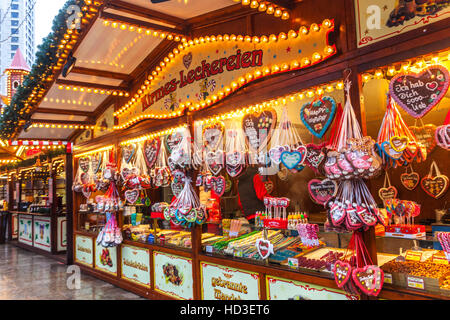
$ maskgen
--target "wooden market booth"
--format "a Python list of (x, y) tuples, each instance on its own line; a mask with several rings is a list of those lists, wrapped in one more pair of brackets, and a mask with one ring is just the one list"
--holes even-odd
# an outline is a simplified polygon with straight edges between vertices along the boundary
[[(421, 16), (418, 7), (416, 17), (405, 23), (408, 27), (397, 26), (370, 28), (370, 21), (364, 21), (367, 5), (361, 0), (332, 1), (288, 0), (258, 1), (169, 1), (156, 4), (142, 0), (87, 0), (82, 8), (83, 16), (80, 30), (67, 30), (60, 42), (54, 75), (29, 103), (31, 127), (20, 138), (67, 140), (74, 143), (73, 172), (70, 164), (65, 171), (68, 178), (93, 169), (97, 175), (102, 162), (112, 158), (120, 169), (130, 161), (143, 141), (169, 135), (174, 136), (186, 127), (193, 137), (196, 130), (224, 121), (228, 125), (237, 117), (252, 115), (257, 118), (262, 111), (273, 108), (272, 120), (282, 117), (282, 107), (287, 106), (289, 117), (305, 143), (328, 142), (329, 135), (315, 138), (301, 122), (299, 113), (302, 105), (328, 94), (341, 107), (347, 102), (344, 92), (345, 81), (351, 81), (350, 99), (364, 135), (376, 138), (386, 107), (386, 80), (418, 63), (439, 63), (449, 68), (449, 7), (445, 4), (436, 5), (436, 16), (427, 23), (412, 23)], [(85, 272), (151, 299), (205, 299), (237, 297), (262, 299), (313, 298), (349, 299), (358, 298), (339, 289), (330, 273), (291, 268), (283, 265), (217, 253), (213, 245), (207, 245), (207, 234), (222, 235), (223, 221), (198, 225), (177, 232), (184, 232), (183, 241), (175, 242), (168, 236), (156, 237), (155, 231), (173, 228), (147, 205), (126, 205), (117, 214), (117, 222), (124, 230), (121, 245), (104, 248), (95, 241), (105, 222), (105, 216), (95, 212), (95, 204), (88, 206), (87, 199), (95, 199), (102, 191), (73, 192), (73, 219), (67, 219), (67, 228), (73, 228), (73, 238), (67, 241), (74, 262)], [(306, 185), (316, 174), (307, 168), (285, 180), (276, 175), (268, 177), (275, 196), (291, 198), (291, 210), (308, 212), (310, 221), (321, 225), (321, 236), (329, 248), (346, 248), (350, 235), (322, 231), (326, 216), (324, 208), (310, 200)], [(410, 281), (395, 274), (385, 284), (378, 298), (389, 299), (445, 299), (444, 290), (422, 278), (422, 288), (411, 288)], [(420, 247), (433, 249), (437, 241), (432, 234), (434, 227), (447, 228), (445, 224), (435, 224), (435, 209), (445, 209), (447, 196), (434, 200), (418, 188), (413, 191), (398, 188), (401, 197), (422, 204), (421, 223), (426, 225), (427, 236), (418, 241)], [(416, 241), (376, 235), (373, 227), (362, 234), (373, 264), (383, 264), (399, 255), (399, 248), (410, 249), (418, 246)], [(233, 219), (239, 209), (237, 195), (239, 178), (227, 178), (230, 186), (220, 201), (223, 219)], [(423, 120), (436, 126), (442, 125), (450, 105), (448, 94)], [(437, 147), (425, 161), (413, 167), (422, 176), (427, 175), (433, 159), (441, 165), (448, 157), (447, 150)], [(173, 192), (169, 186), (143, 192), (143, 200), (149, 198), (152, 203), (171, 202)], [(380, 19), (392, 20), (388, 13), (396, 9), (392, 1), (380, 0)], [(384, 181), (382, 176), (366, 181), (375, 198)], [(224, 277), (242, 286), (234, 290), (224, 289)], [(398, 181), (403, 168), (389, 170), (390, 181)], [(141, 233), (137, 228), (136, 215), (146, 227)], [(187, 170), (187, 174), (195, 181), (199, 170)], [(417, 125), (403, 112), (409, 126)], [(448, 174), (447, 168), (442, 164), (440, 173)], [(66, 163), (73, 161), (68, 153)], [(149, 244), (148, 235), (154, 235)]]

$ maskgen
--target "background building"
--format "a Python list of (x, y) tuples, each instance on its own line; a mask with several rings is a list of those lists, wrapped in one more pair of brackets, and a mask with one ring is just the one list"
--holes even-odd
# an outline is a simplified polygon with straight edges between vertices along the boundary
[(7, 75), (3, 72), (10, 67), (14, 56), (19, 47), (28, 66), (32, 66), (34, 60), (35, 52), (35, 4), (37, 0), (0, 0), (0, 72), (1, 76), (0, 87), (0, 94), (7, 95)]

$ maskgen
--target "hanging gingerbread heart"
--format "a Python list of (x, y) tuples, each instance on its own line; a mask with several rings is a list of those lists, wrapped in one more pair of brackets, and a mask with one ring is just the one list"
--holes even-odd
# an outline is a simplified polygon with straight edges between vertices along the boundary
[(178, 183), (172, 182), (171, 185), (171, 189), (175, 197), (178, 198), (178, 197), (183, 189), (184, 188), (184, 184), (182, 183)]
[(398, 193), (396, 188), (394, 186), (390, 186), (388, 187), (384, 187), (379, 189), (379, 193), (378, 191), (379, 196), (383, 201), (384, 202), (389, 199), (393, 199), (396, 198), (397, 194)]
[(131, 144), (122, 147), (122, 154), (123, 160), (127, 163), (129, 163), (134, 155), (136, 151), (136, 144)]
[(409, 140), (408, 137), (404, 136), (394, 136), (390, 138), (390, 144), (393, 149), (397, 152), (403, 152), (406, 148), (408, 145)]
[(88, 157), (82, 157), (84, 158), (79, 158), (79, 160), (78, 164), (81, 170), (85, 173), (87, 173), (89, 171), (90, 167), (90, 158)]
[(260, 151), (265, 148), (269, 141), (272, 135), (274, 129), (276, 125), (277, 117), (276, 111), (272, 108), (269, 108), (259, 113), (250, 114), (246, 114), (242, 119), (242, 128), (249, 146), (253, 151)]
[(128, 190), (124, 192), (125, 199), (131, 204), (135, 204), (139, 197), (140, 193), (141, 192), (137, 189), (132, 189), (134, 190)]
[(215, 193), (216, 195), (220, 197), (224, 194), (226, 187), (226, 182), (224, 177), (223, 176), (220, 176), (216, 177), (212, 177), (211, 180), (212, 189)]
[(415, 172), (407, 173), (407, 172), (400, 175), (400, 180), (402, 184), (406, 189), (410, 190), (414, 190), (417, 186), (419, 184), (420, 178), (419, 174)]
[[(424, 191), (429, 195), (436, 199), (444, 195), (449, 187), (449, 180), (447, 176), (440, 173), (439, 169), (435, 161), (433, 161), (430, 167), (430, 171), (426, 176), (422, 178), (421, 182), (421, 186)], [(433, 175), (433, 168), (435, 171), (435, 175)]]
[(274, 188), (274, 185), (272, 181), (271, 180), (267, 180), (265, 181), (264, 182), (264, 186), (268, 194), (271, 194)]
[(90, 164), (94, 174), (96, 174), (99, 170), (102, 163), (102, 155), (103, 154), (99, 153), (91, 156), (91, 162)]
[(336, 283), (339, 288), (340, 288), (344, 287), (347, 282), (351, 279), (352, 272), (352, 268), (350, 264), (346, 262), (342, 261), (336, 261), (334, 265), (334, 269), (333, 271)]
[(227, 152), (225, 156), (226, 164), (233, 167), (243, 164), (244, 164), (244, 159), (245, 155), (241, 154), (243, 153), (239, 151), (236, 151), (232, 152)]
[(438, 145), (442, 148), (446, 150), (450, 150), (450, 124), (445, 124), (447, 125), (440, 126), (436, 128), (435, 135), (435, 140), (437, 144)]
[(223, 151), (221, 150), (217, 150), (215, 151), (210, 151), (206, 153), (206, 155), (205, 160), (208, 168), (214, 176), (218, 175), (223, 168), (224, 158)]
[(276, 164), (277, 165), (281, 162), (281, 158), (280, 160), (281, 154), (285, 151), (290, 151), (290, 147), (288, 146), (275, 146), (269, 150), (269, 156), (272, 162)]
[(243, 165), (231, 166), (227, 164), (225, 167), (226, 171), (230, 177), (234, 178), (238, 176), (242, 173), (244, 167)]
[(220, 121), (209, 126), (205, 126), (203, 129), (203, 143), (206, 148), (214, 150), (218, 148), (223, 149), (222, 143), (223, 141), (224, 125)]
[(412, 132), (415, 136), (417, 141), (421, 143), (426, 147), (427, 153), (428, 154), (434, 149), (436, 145), (435, 134), (436, 126), (433, 124), (425, 124), (427, 125), (417, 126), (411, 126), (410, 128)]
[(307, 144), (306, 146), (307, 150), (305, 159), (304, 163), (310, 167), (314, 172), (318, 173), (318, 169), (321, 164), (325, 158), (325, 153), (321, 150), (325, 147), (326, 143), (324, 143), (319, 145), (311, 144)]
[(290, 169), (294, 169), (297, 165), (301, 165), (305, 159), (301, 152), (297, 151), (291, 151), (293, 152), (285, 151), (281, 154), (280, 158), (281, 162), (286, 168)]
[(300, 112), (300, 117), (302, 121), (308, 130), (315, 136), (321, 139), (331, 124), (335, 115), (336, 111), (336, 104), (335, 100), (331, 97), (325, 96), (316, 101), (310, 103), (306, 103), (301, 107)]
[(285, 168), (287, 167), (282, 167), (277, 173), (278, 176), (280, 180), (284, 181), (288, 179), (289, 169)]
[(170, 134), (165, 137), (165, 140), (166, 148), (169, 154), (171, 154), (175, 147), (182, 141), (183, 137), (182, 133), (180, 132), (175, 132), (171, 134)]
[(398, 74), (391, 79), (389, 86), (389, 91), (394, 100), (410, 115), (415, 118), (421, 118), (429, 111), (440, 102), (447, 92), (449, 85), (449, 72), (444, 66), (438, 65), (433, 65), (423, 69), (420, 73), (410, 73), (406, 74), (402, 73)]
[(161, 140), (158, 138), (157, 138), (150, 140), (146, 140), (143, 147), (143, 152), (145, 161), (148, 167), (149, 168), (153, 168), (157, 160), (159, 152), (161, 145)]
[(82, 193), (85, 198), (88, 199), (89, 199), (89, 198), (91, 194), (91, 192), (89, 188), (83, 187), (82, 189)]
[(323, 179), (311, 179), (308, 183), (308, 190), (310, 195), (314, 202), (318, 204), (323, 205), (336, 195), (338, 189), (337, 182), (327, 179), (321, 180)]
[(356, 286), (362, 290), (366, 295), (378, 296), (383, 286), (384, 280), (384, 273), (378, 266), (374, 265), (368, 265), (362, 268), (357, 268), (353, 269), (352, 273), (352, 277)]

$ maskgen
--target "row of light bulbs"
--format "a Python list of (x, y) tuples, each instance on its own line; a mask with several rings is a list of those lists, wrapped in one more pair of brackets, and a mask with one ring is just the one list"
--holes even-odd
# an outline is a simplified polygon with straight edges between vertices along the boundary
[(32, 126), (34, 128), (49, 128), (68, 129), (95, 129), (95, 125), (84, 125), (72, 124), (68, 124), (42, 123), (33, 123)]
[(266, 1), (250, 0), (234, 0), (232, 1), (239, 2), (244, 6), (248, 6), (253, 9), (256, 9), (261, 12), (265, 12), (269, 15), (273, 15), (282, 19), (285, 20), (289, 19), (290, 15), (288, 11), (285, 9)]
[(75, 86), (63, 85), (59, 85), (57, 89), (70, 91), (71, 90), (75, 92), (84, 92), (98, 94), (104, 94), (108, 95), (129, 97), (129, 93), (125, 91), (117, 90), (108, 90), (95, 88), (83, 87)]
[(49, 102), (54, 103), (52, 102), (59, 103), (65, 103), (69, 104), (78, 105), (92, 106), (92, 102), (80, 101), (79, 99), (79, 101), (67, 99), (51, 98), (49, 98), (45, 97), (43, 101), (45, 102)]
[(76, 154), (74, 154), (74, 157), (77, 158), (83, 157), (91, 155), (100, 153), (106, 151), (108, 151), (114, 148), (114, 145), (109, 145), (96, 149), (87, 152)]
[(363, 83), (366, 83), (372, 79), (381, 79), (387, 77), (392, 77), (400, 73), (407, 73), (410, 71), (416, 72), (420, 72), (422, 69), (427, 67), (427, 66), (439, 64), (441, 62), (446, 60), (449, 61), (450, 59), (450, 52), (447, 57), (441, 59), (437, 56), (432, 57), (428, 60), (420, 59), (416, 62), (412, 64), (408, 61), (401, 63), (399, 69), (396, 68), (399, 66), (393, 65), (389, 66), (382, 69), (377, 69), (372, 72), (367, 72), (362, 75), (362, 79)]
[(142, 142), (147, 140), (151, 140), (161, 136), (164, 136), (172, 134), (176, 132), (181, 132), (187, 128), (186, 124), (179, 126), (159, 131), (155, 132), (135, 138), (124, 141), (119, 144), (122, 146), (127, 145), (135, 143)]

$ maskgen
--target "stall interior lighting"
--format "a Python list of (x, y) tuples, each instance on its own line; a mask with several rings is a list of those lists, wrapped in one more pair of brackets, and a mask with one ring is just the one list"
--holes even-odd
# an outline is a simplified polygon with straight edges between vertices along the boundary
[(89, 125), (69, 124), (65, 124), (45, 123), (33, 123), (32, 126), (34, 128), (49, 128), (68, 129), (95, 129), (96, 126), (94, 125)]
[(114, 148), (114, 145), (108, 145), (104, 147), (102, 147), (97, 149), (82, 153), (76, 154), (73, 156), (76, 158), (82, 157), (90, 155), (95, 154), (106, 151), (110, 150)]
[(253, 9), (257, 10), (261, 12), (264, 12), (269, 15), (272, 15), (278, 18), (285, 20), (289, 19), (290, 17), (288, 10), (278, 5), (273, 4), (273, 3), (268, 1), (254, 0), (232, 0), (239, 3), (240, 3), (244, 6), (248, 6)]
[(168, 135), (177, 132), (181, 132), (187, 128), (187, 124), (180, 126), (172, 128), (155, 132), (135, 138), (124, 141), (119, 144), (122, 146), (127, 145), (148, 140), (151, 140), (158, 137)]

